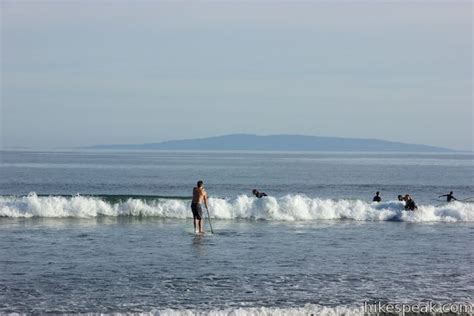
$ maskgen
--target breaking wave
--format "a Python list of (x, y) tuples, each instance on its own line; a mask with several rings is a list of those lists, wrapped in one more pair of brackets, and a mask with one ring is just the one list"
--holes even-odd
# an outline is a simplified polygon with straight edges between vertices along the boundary
[[(262, 199), (241, 195), (232, 199), (209, 198), (209, 211), (212, 219), (222, 219), (274, 220), (283, 221), (340, 220), (375, 221), (439, 222), (474, 222), (474, 204), (470, 203), (454, 202), (438, 206), (430, 205), (419, 205), (419, 209), (415, 212), (405, 211), (403, 202), (393, 201), (378, 203), (371, 203), (359, 200), (337, 200), (313, 198), (302, 195), (289, 195), (281, 197), (266, 197)], [(23, 218), (37, 217), (60, 218), (92, 218), (102, 216), (136, 216), (186, 219), (191, 217), (190, 200), (184, 197), (169, 197), (109, 196), (40, 196), (32, 193), (27, 196), (0, 196), (0, 217)]]
[(266, 316), (270, 315), (277, 316), (285, 316), (289, 315), (300, 316), (314, 315), (323, 316), (337, 316), (341, 315), (350, 316), (360, 316), (365, 315), (362, 307), (348, 307), (344, 306), (328, 307), (312, 304), (308, 304), (303, 307), (286, 308), (272, 307), (252, 307), (230, 308), (219, 310), (211, 310), (207, 311), (199, 310), (177, 310), (169, 309), (151, 312), (150, 315), (171, 316), (190, 316), (194, 315), (209, 316), (229, 316), (227, 315), (244, 316), (250, 315), (255, 316)]

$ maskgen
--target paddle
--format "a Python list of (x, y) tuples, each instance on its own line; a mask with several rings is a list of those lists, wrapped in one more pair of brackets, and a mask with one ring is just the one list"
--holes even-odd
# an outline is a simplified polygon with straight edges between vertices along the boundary
[(208, 206), (206, 204), (206, 209), (208, 217), (210, 228), (212, 234), (214, 234), (211, 222), (211, 218), (210, 218)]

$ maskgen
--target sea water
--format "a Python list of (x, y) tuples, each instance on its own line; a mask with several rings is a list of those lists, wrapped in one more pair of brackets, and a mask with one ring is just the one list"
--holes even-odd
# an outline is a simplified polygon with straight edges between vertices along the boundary
[[(19, 152), (5, 151), (0, 155), (0, 313), (152, 313), (164, 315), (200, 314), (221, 315), (252, 315), (363, 314), (364, 302), (406, 303), (473, 303), (474, 283), (474, 204), (467, 201), (448, 203), (437, 197), (452, 190), (459, 199), (474, 197), (474, 157), (469, 154), (290, 153), (229, 152), (89, 151)], [(206, 235), (194, 236), (189, 204), (192, 188), (197, 180), (203, 180), (210, 197), (209, 209), (214, 231), (212, 235), (206, 219)], [(415, 212), (404, 211), (403, 203), (396, 201), (396, 195), (407, 193), (413, 196), (419, 207)], [(257, 199), (250, 195), (253, 188), (266, 192), (268, 197)], [(375, 191), (381, 191), (383, 203), (370, 202)]]

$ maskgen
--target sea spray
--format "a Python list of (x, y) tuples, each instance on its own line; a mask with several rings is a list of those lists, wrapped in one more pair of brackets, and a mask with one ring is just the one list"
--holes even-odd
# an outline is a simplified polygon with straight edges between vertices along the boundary
[[(338, 200), (311, 198), (304, 195), (288, 195), (280, 197), (267, 197), (259, 199), (243, 195), (228, 199), (212, 198), (208, 199), (211, 218), (228, 220), (235, 219), (289, 221), (336, 220), (381, 221), (434, 222), (474, 222), (474, 205), (470, 203), (454, 202), (438, 206), (430, 205), (419, 205), (417, 212), (405, 211), (403, 202), (393, 201), (378, 203), (367, 202), (359, 200)], [(190, 200), (179, 198), (148, 198), (144, 199), (129, 197), (118, 201), (112, 197), (108, 198), (103, 196), (38, 196), (35, 192), (25, 196), (0, 196), (0, 217), (27, 218), (31, 217), (72, 218), (92, 218), (100, 216), (132, 216), (174, 218), (183, 219), (192, 217), (189, 206)]]

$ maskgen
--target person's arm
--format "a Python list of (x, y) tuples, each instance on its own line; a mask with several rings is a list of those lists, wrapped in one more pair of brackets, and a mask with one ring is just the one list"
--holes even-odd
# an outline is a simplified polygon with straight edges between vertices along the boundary
[(440, 195), (439, 197), (449, 196), (447, 195), (449, 194), (444, 194), (446, 195)]
[(208, 206), (208, 196), (206, 191), (204, 191), (203, 194), (204, 203), (207, 210)]

